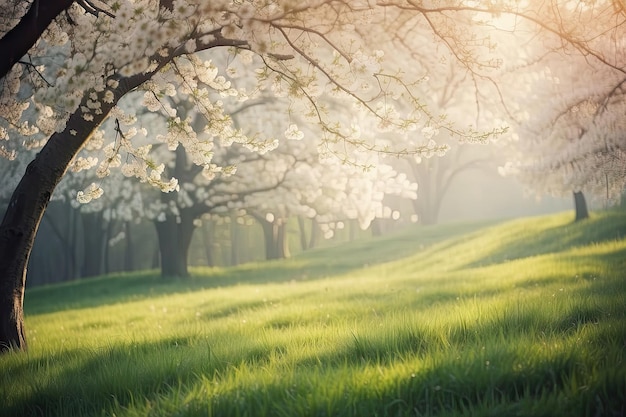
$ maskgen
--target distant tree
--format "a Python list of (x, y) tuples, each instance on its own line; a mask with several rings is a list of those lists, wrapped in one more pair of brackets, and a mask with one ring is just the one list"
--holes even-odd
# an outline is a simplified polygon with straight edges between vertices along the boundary
[(524, 76), (516, 75), (517, 89), (509, 94), (518, 98), (519, 107), (510, 106), (517, 114), (516, 140), (512, 143), (516, 153), (504, 168), (504, 172), (513, 173), (535, 194), (573, 195), (577, 221), (589, 217), (585, 195), (604, 200), (608, 205), (618, 201), (626, 188), (626, 105), (626, 51), (618, 39), (623, 39), (626, 33), (622, 26), (607, 26), (612, 18), (617, 23), (624, 16), (601, 2), (592, 5), (575, 7), (564, 12), (575, 13), (580, 22), (572, 34), (576, 36), (597, 36), (580, 44), (562, 44), (561, 38), (553, 34), (545, 34), (544, 43), (529, 47), (526, 53), (538, 59), (527, 66)]
[[(336, 164), (336, 158), (328, 154), (337, 151), (329, 144), (321, 147), (316, 139), (324, 133), (315, 126), (304, 126), (301, 131), (297, 126), (301, 118), (291, 114), (292, 125), (285, 132), (279, 132), (280, 127), (275, 124), (275, 115), (288, 113), (278, 102), (268, 106), (250, 108), (240, 115), (246, 126), (262, 125), (265, 130), (286, 138), (277, 148), (255, 162), (241, 167), (233, 178), (246, 184), (261, 173), (264, 179), (273, 175), (283, 178), (280, 186), (263, 192), (248, 195), (236, 206), (251, 215), (261, 224), (264, 231), (268, 259), (284, 258), (289, 254), (286, 231), (290, 218), (313, 219), (313, 231), (321, 230), (325, 238), (332, 237), (335, 229), (350, 220), (358, 221), (362, 229), (366, 229), (376, 217), (391, 216), (391, 210), (383, 203), (386, 196), (396, 196), (409, 199), (415, 198), (416, 184), (390, 166), (388, 161), (379, 155), (354, 149), (346, 152), (348, 145), (343, 145), (344, 157), (351, 156), (353, 163)], [(355, 125), (356, 111), (350, 111), (336, 101), (333, 107), (337, 118), (343, 117), (346, 125)], [(360, 133), (360, 139), (376, 145), (377, 130)], [(425, 153), (427, 146), (421, 146)]]

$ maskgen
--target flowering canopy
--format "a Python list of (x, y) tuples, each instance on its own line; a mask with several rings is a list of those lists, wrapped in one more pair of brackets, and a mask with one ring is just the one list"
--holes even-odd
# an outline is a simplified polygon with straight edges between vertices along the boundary
[[(515, 152), (506, 166), (502, 168), (502, 173), (514, 173), (536, 194), (562, 195), (582, 191), (610, 203), (619, 199), (626, 187), (626, 102), (625, 98), (626, 64), (624, 23), (626, 19), (624, 11), (611, 2), (600, 1), (591, 3), (567, 2), (553, 2), (550, 7), (539, 6), (532, 10), (536, 19), (525, 24), (527, 35), (519, 34), (529, 41), (520, 54), (527, 61), (524, 70), (513, 73), (515, 88), (509, 88), (509, 107), (517, 117)], [(530, 38), (539, 33), (540, 44), (530, 42)]]
[[(205, 166), (207, 175), (218, 166), (212, 163), (212, 151), (206, 137), (219, 139), (223, 144), (240, 143), (253, 150), (263, 152), (278, 145), (274, 139), (256, 135), (248, 136), (233, 126), (232, 120), (224, 109), (225, 102), (246, 101), (265, 91), (292, 99), (292, 112), (308, 116), (307, 120), (322, 126), (321, 140), (330, 143), (345, 142), (377, 151), (377, 146), (362, 141), (356, 131), (335, 117), (323, 103), (322, 96), (350, 97), (360, 109), (370, 112), (380, 130), (403, 130), (419, 128), (425, 134), (434, 134), (443, 122), (431, 116), (412, 89), (423, 75), (406, 72), (406, 61), (396, 53), (420, 47), (403, 39), (422, 13), (402, 14), (389, 4), (377, 4), (367, 1), (193, 1), (117, 0), (95, 4), (91, 13), (86, 13), (83, 5), (73, 4), (50, 25), (28, 55), (3, 78), (0, 94), (0, 154), (13, 159), (23, 147), (41, 147), (55, 131), (78, 137), (89, 135), (106, 116), (117, 120), (114, 130), (94, 135), (87, 146), (91, 149), (105, 149), (105, 159), (83, 157), (73, 163), (83, 169), (95, 167), (98, 176), (105, 176), (114, 168), (166, 191), (177, 189), (176, 179), (163, 177), (163, 166), (151, 157), (151, 146), (136, 147), (132, 138), (139, 134), (166, 144), (169, 149), (184, 145), (194, 163)], [(141, 111), (160, 112), (168, 116), (167, 133), (151, 132), (144, 126), (137, 126), (136, 108), (117, 105), (127, 89), (144, 90)], [(182, 95), (193, 102), (207, 122), (199, 133), (163, 98)], [(0, 28), (6, 33), (26, 12), (26, 7), (16, 0), (4, 0), (5, 9), (14, 11), (2, 16)], [(200, 51), (229, 46), (230, 61), (226, 68), (215, 66), (212, 56)], [(286, 120), (284, 130), (286, 138), (299, 139), (302, 131)], [(237, 85), (237, 72), (254, 73), (254, 84)], [(445, 39), (458, 34), (442, 23), (442, 27), (431, 33)], [(101, 193), (99, 187), (85, 189), (79, 197), (87, 202)], [(464, 54), (464, 60), (470, 63), (469, 51), (460, 35), (456, 48)], [(385, 152), (421, 152), (386, 146)], [(120, 160), (122, 150), (134, 157)], [(77, 122), (68, 124), (71, 115), (77, 115)]]

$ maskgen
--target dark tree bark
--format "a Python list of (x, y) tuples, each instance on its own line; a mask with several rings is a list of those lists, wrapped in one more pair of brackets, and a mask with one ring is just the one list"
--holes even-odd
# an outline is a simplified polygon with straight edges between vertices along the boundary
[(154, 247), (151, 265), (152, 269), (158, 269), (160, 266), (160, 246), (158, 240), (158, 236), (157, 238), (157, 243)]
[(52, 21), (61, 13), (69, 8), (74, 2), (74, 0), (34, 0), (31, 5), (28, 11), (22, 18), (17, 25), (4, 35), (0, 41), (0, 54), (3, 58), (0, 61), (0, 79), (4, 77), (11, 69), (29, 50), (37, 41)]
[[(27, 266), (34, 239), (44, 212), (49, 202), (51, 195), (72, 159), (88, 138), (93, 130), (104, 118), (110, 108), (104, 108), (103, 114), (97, 116), (97, 120), (86, 122), (79, 111), (71, 116), (64, 131), (53, 134), (46, 144), (28, 166), (24, 175), (14, 191), (0, 228), (0, 350), (5, 351), (11, 348), (26, 349), (26, 344), (23, 320), (23, 303)], [(76, 130), (77, 135), (70, 135), (69, 130)]]
[(265, 260), (277, 259), (277, 255), (275, 252), (275, 241), (274, 228), (272, 223), (268, 222), (263, 219), (263, 220), (258, 219), (261, 224), (263, 232), (265, 247)]
[(86, 93), (78, 110), (70, 116), (64, 130), (53, 134), (28, 167), (12, 195), (0, 227), (0, 353), (13, 349), (26, 350), (26, 342), (24, 328), (23, 305), (27, 266), (36, 233), (53, 191), (65, 173), (71, 161), (80, 150), (93, 132), (107, 116), (114, 105), (129, 91), (145, 82), (169, 60), (164, 57), (154, 72), (141, 74), (119, 80), (118, 88), (113, 90), (114, 98), (111, 103), (101, 102), (101, 113), (93, 115), (93, 119), (87, 122), (79, 109), (86, 105), (90, 95)]
[(189, 277), (188, 266), (188, 254), (195, 228), (193, 222), (195, 217), (190, 209), (181, 209), (179, 218), (173, 215), (166, 215), (165, 221), (155, 221), (159, 244), (161, 267), (161, 274), (164, 278), (183, 277)]
[(169, 215), (162, 221), (156, 221), (154, 222), (158, 238), (159, 246), (159, 254), (161, 273), (162, 277), (173, 277), (180, 276), (182, 268), (179, 261), (178, 250), (179, 247), (176, 220), (174, 216)]
[[(189, 208), (179, 208), (179, 217), (167, 212), (164, 221), (155, 221), (156, 229), (159, 243), (161, 267), (161, 274), (163, 278), (182, 277), (188, 277), (188, 253), (194, 230), (193, 220), (202, 213), (197, 211), (197, 205)], [(171, 174), (181, 182), (187, 182), (189, 171), (186, 150), (180, 145), (176, 150), (174, 167)], [(161, 193), (161, 200), (166, 207), (177, 204), (177, 192)]]
[(276, 252), (280, 260), (281, 259), (285, 259), (291, 257), (288, 241), (287, 224), (281, 223), (275, 227), (277, 227), (276, 235), (277, 234), (276, 248)]
[(573, 193), (575, 209), (575, 222), (583, 220), (589, 217), (589, 214), (586, 202), (586, 200), (582, 191), (577, 191)]
[(316, 220), (312, 218), (310, 224), (310, 234), (307, 240), (307, 229), (304, 217), (300, 216), (297, 217), (299, 229), (299, 237), (301, 249), (304, 251), (314, 248), (316, 246), (319, 235), (319, 228)]

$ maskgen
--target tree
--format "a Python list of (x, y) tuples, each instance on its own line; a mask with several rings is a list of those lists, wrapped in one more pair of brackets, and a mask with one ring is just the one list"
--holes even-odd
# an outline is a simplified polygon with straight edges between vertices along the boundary
[[(289, 115), (292, 123), (286, 131), (280, 132), (281, 125), (276, 123), (276, 115), (289, 113), (283, 102), (276, 100), (263, 106), (250, 107), (237, 115), (239, 122), (254, 130), (257, 124), (275, 137), (285, 136), (278, 147), (250, 164), (238, 164), (237, 173), (232, 177), (233, 181), (242, 183), (235, 189), (244, 188), (258, 181), (269, 181), (280, 182), (280, 186), (260, 192), (246, 194), (244, 199), (236, 203), (236, 207), (253, 216), (262, 227), (264, 233), (267, 260), (287, 257), (289, 253), (286, 229), (290, 219), (294, 217), (312, 219), (316, 226), (322, 229), (326, 238), (332, 237), (333, 230), (349, 220), (357, 220), (363, 229), (368, 228), (373, 219), (391, 215), (391, 210), (383, 204), (385, 197), (391, 195), (410, 199), (415, 198), (416, 184), (408, 180), (406, 176), (394, 170), (382, 156), (369, 152), (363, 152), (344, 143), (342, 151), (344, 157), (352, 158), (353, 163), (337, 164), (335, 158), (327, 156), (327, 152), (337, 152), (330, 143), (321, 145), (316, 139), (324, 133), (316, 125), (305, 125), (299, 116)], [(357, 125), (358, 112), (348, 104), (330, 100), (337, 118), (342, 117), (344, 125)], [(376, 145), (378, 132), (374, 129), (360, 134), (360, 139)], [(296, 126), (302, 125), (302, 131)]]
[(517, 96), (517, 140), (513, 142), (515, 153), (503, 171), (516, 174), (527, 187), (537, 194), (573, 195), (577, 221), (588, 217), (585, 195), (602, 199), (608, 204), (619, 200), (626, 186), (626, 121), (623, 116), (626, 109), (626, 55), (623, 48), (615, 39), (621, 39), (625, 34), (623, 28), (608, 26), (613, 18), (616, 23), (624, 17), (604, 2), (562, 11), (577, 14), (584, 25), (572, 32), (574, 36), (598, 36), (587, 41), (578, 40), (570, 45), (561, 45), (554, 33), (544, 39), (544, 44), (528, 49), (528, 54), (538, 58), (527, 67), (526, 77), (516, 76), (518, 87), (526, 87), (510, 94)]
[[(195, 228), (202, 216), (207, 214), (223, 212), (230, 208), (235, 207), (248, 196), (280, 187), (283, 180), (280, 176), (263, 182), (255, 181), (258, 176), (252, 177), (244, 177), (243, 181), (236, 181), (233, 175), (227, 178), (220, 178), (204, 179), (196, 168), (187, 162), (184, 149), (178, 148), (176, 152), (176, 161), (174, 167), (175, 175), (179, 179), (181, 187), (178, 192), (167, 194), (161, 194), (161, 205), (154, 219), (160, 246), (162, 276), (168, 277), (185, 277), (189, 275), (187, 266), (189, 249)], [(258, 158), (234, 145), (232, 149), (222, 152), (216, 147), (213, 161), (226, 164), (236, 158), (240, 168), (249, 164)]]
[[(398, 165), (397, 169), (407, 172), (409, 176), (419, 184), (418, 197), (412, 201), (415, 214), (419, 223), (426, 225), (436, 224), (443, 201), (454, 181), (471, 169), (496, 169), (495, 157), (491, 147), (482, 146), (478, 150), (474, 143), (466, 143), (444, 133), (437, 137), (437, 143), (447, 149), (437, 157), (431, 154), (405, 156), (403, 159), (408, 167)], [(429, 87), (433, 92), (423, 91), (431, 110), (446, 114), (446, 120), (452, 121), (457, 125), (473, 124), (477, 126), (488, 124), (487, 120), (496, 121), (498, 112), (496, 100), (497, 94), (487, 94), (488, 90), (495, 93), (485, 79), (460, 65), (447, 54), (441, 53), (441, 58), (435, 61), (423, 59), (425, 68), (429, 68)], [(404, 138), (408, 146), (423, 142), (428, 142), (430, 131), (413, 133)], [(482, 144), (490, 144), (489, 137), (477, 140)]]
[[(41, 139), (44, 145), (29, 165), (11, 197), (0, 231), (0, 344), (3, 348), (26, 348), (23, 321), (23, 301), (27, 262), (36, 232), (51, 195), (70, 164), (98, 126), (108, 117), (115, 117), (117, 134), (109, 155), (97, 168), (104, 176), (119, 160), (120, 151), (133, 155), (122, 167), (125, 173), (169, 192), (177, 188), (176, 179), (162, 179), (164, 167), (149, 156), (149, 148), (133, 146), (133, 115), (124, 113), (116, 104), (129, 92), (142, 87), (147, 93), (145, 106), (151, 111), (162, 107), (161, 97), (182, 91), (193, 97), (198, 110), (207, 120), (206, 132), (229, 143), (238, 142), (259, 150), (259, 144), (235, 129), (209, 91), (215, 91), (226, 97), (246, 97), (245, 93), (234, 88), (199, 52), (222, 47), (244, 48), (258, 54), (261, 65), (257, 73), (259, 89), (270, 88), (277, 94), (285, 93), (295, 99), (294, 109), (304, 112), (324, 128), (323, 141), (345, 142), (376, 150), (350, 135), (350, 129), (343, 129), (315, 98), (324, 90), (350, 97), (380, 120), (381, 125), (400, 129), (424, 123), (437, 125), (411, 90), (411, 78), (383, 65), (384, 50), (389, 57), (393, 47), (394, 21), (387, 21), (386, 5), (375, 6), (365, 2), (356, 4), (338, 1), (304, 2), (253, 2), (133, 1), (119, 1), (102, 8), (103, 13), (91, 13), (77, 5), (55, 0), (62, 11), (30, 51), (32, 73), (16, 65), (4, 76), (0, 93), (1, 139), (30, 136)], [(172, 146), (180, 143), (190, 152), (192, 160), (211, 171), (211, 156), (188, 123), (172, 112), (168, 133), (162, 140)], [(466, 54), (463, 59), (468, 62), (475, 56), (465, 42), (475, 42), (468, 32), (459, 37), (450, 25), (432, 26), (434, 35)], [(82, 202), (101, 195), (102, 190), (95, 184), (77, 195)], [(399, 96), (412, 105), (402, 114), (391, 111), (392, 104)], [(16, 16), (3, 16), (3, 39), (15, 21), (24, 16), (19, 11)], [(1, 146), (4, 155), (13, 155), (19, 141), (12, 140)], [(46, 68), (45, 56), (65, 56), (62, 63)], [(34, 124), (23, 118), (30, 104), (39, 116)], [(413, 7), (417, 15), (426, 16), (439, 11)], [(449, 41), (452, 37), (458, 41), (453, 46)], [(198, 80), (209, 87), (198, 86)]]

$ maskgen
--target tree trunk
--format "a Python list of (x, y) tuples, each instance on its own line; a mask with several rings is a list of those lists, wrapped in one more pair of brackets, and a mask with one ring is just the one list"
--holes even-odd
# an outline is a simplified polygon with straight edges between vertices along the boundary
[(269, 222), (264, 219), (255, 216), (261, 225), (263, 230), (265, 245), (266, 260), (281, 259), (289, 257), (290, 255), (288, 244), (286, 229), (286, 224), (278, 224), (273, 222)]
[(231, 241), (230, 260), (230, 265), (233, 266), (240, 264), (240, 260), (239, 253), (241, 249), (240, 246), (240, 238), (239, 227), (237, 223), (237, 215), (235, 211), (231, 211), (230, 234)]
[(379, 237), (383, 235), (383, 228), (382, 223), (380, 219), (374, 219), (371, 223), (370, 230), (371, 228), (372, 236), (375, 237)]
[(158, 241), (154, 248), (153, 252), (152, 261), (151, 265), (152, 269), (158, 269), (160, 266), (161, 261), (160, 256), (160, 245)]
[(315, 218), (311, 219), (311, 230), (308, 248), (309, 249), (315, 248), (317, 245), (319, 237), (319, 233), (320, 229), (318, 224)]
[(307, 236), (304, 218), (302, 216), (298, 216), (297, 218), (299, 229), (300, 244), (301, 248), (302, 251), (306, 251), (308, 249), (308, 245)]
[[(437, 224), (442, 199), (447, 187), (439, 183), (441, 180), (440, 175), (434, 176), (427, 170), (417, 172), (418, 168), (414, 168), (414, 174), (418, 180), (419, 187), (418, 192), (418, 198), (412, 201), (414, 212), (417, 215), (419, 224), (424, 225), (433, 225)], [(434, 172), (442, 174), (443, 167)]]
[(204, 222), (205, 226), (203, 228), (203, 235), (204, 251), (206, 262), (209, 267), (215, 266), (214, 256), (213, 255), (214, 237), (215, 229), (213, 220), (208, 220)]
[[(99, 120), (86, 123), (79, 111), (71, 116), (63, 132), (53, 134), (46, 144), (28, 166), (21, 180), (14, 191), (0, 227), (0, 351), (4, 352), (11, 349), (26, 349), (26, 344), (23, 319), (23, 300), (28, 262), (38, 228), (53, 191), (64, 174), (69, 163), (105, 116), (97, 115)], [(76, 135), (69, 134), (70, 130), (76, 130)], [(103, 113), (107, 114), (110, 109), (104, 109)]]
[(586, 200), (582, 191), (577, 191), (573, 193), (574, 198), (575, 212), (575, 222), (588, 218), (589, 216)]
[(287, 231), (287, 226), (286, 222), (282, 222), (276, 226), (277, 230), (276, 231), (276, 252), (280, 260), (281, 259), (285, 259), (291, 256), (289, 248), (288, 236)]
[(86, 92), (77, 111), (70, 116), (63, 131), (54, 133), (28, 166), (12, 195), (0, 227), (0, 353), (13, 349), (26, 350), (24, 325), (23, 301), (28, 261), (39, 225), (54, 190), (66, 171), (70, 163), (94, 131), (108, 115), (112, 107), (129, 91), (146, 81), (167, 62), (164, 58), (154, 72), (141, 74), (124, 79), (120, 79), (118, 88), (113, 90), (115, 98), (110, 102), (101, 102), (100, 113), (92, 113), (93, 119), (86, 121), (80, 108), (88, 108), (89, 92)]
[(194, 229), (193, 222), (193, 217), (185, 213), (183, 208), (179, 221), (174, 215), (167, 215), (165, 221), (160, 222), (156, 221), (155, 224), (159, 242), (161, 265), (161, 275), (166, 278), (170, 277), (188, 277), (188, 253), (192, 238)]
[(311, 219), (310, 234), (307, 240), (307, 229), (306, 225), (305, 220), (302, 216), (298, 216), (297, 219), (298, 220), (300, 243), (301, 249), (304, 251), (314, 248), (316, 246), (319, 233), (319, 228), (314, 218)]
[(437, 197), (426, 197), (422, 189), (426, 187), (421, 187), (420, 190), (422, 192), (418, 198), (413, 201), (414, 211), (417, 216), (419, 224), (424, 225), (433, 225), (437, 224), (438, 220), (438, 208), (435, 201), (432, 201)]
[(83, 227), (84, 245), (84, 254), (82, 272), (82, 277), (92, 277), (100, 275), (104, 272), (106, 236), (103, 226), (102, 212), (92, 212), (90, 213), (81, 213)]
[(267, 260), (278, 259), (278, 255), (276, 253), (276, 248), (275, 229), (273, 223), (263, 220), (258, 219), (261, 224), (264, 236), (265, 248), (265, 259)]
[(257, 219), (261, 225), (265, 242), (265, 260), (288, 258), (290, 256), (289, 249), (289, 244), (287, 240), (287, 225), (274, 223), (257, 217)]
[(168, 215), (164, 221), (156, 221), (155, 225), (159, 242), (160, 260), (161, 275), (164, 277), (180, 277), (187, 276), (186, 264), (183, 260), (181, 256), (178, 228), (175, 216)]
[(124, 224), (125, 232), (125, 245), (124, 260), (124, 264), (123, 271), (129, 272), (134, 270), (134, 257), (133, 242), (132, 235), (131, 222), (125, 220)]

